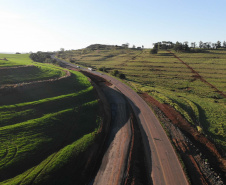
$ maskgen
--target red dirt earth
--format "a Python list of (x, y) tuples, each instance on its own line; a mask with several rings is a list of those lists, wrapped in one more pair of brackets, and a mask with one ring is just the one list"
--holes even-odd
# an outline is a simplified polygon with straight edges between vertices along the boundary
[[(226, 170), (226, 159), (223, 158), (218, 151), (213, 143), (208, 140), (204, 135), (200, 133), (190, 124), (184, 119), (182, 115), (169, 105), (167, 104), (162, 104), (146, 93), (143, 93), (139, 95), (148, 103), (157, 107), (163, 112), (165, 116), (171, 120), (171, 122), (179, 128), (187, 135), (192, 139), (202, 152), (203, 153), (207, 156), (209, 156), (210, 162), (214, 167), (216, 170), (221, 172), (224, 176), (223, 178), (225, 178)], [(182, 143), (178, 140), (172, 139), (174, 140), (172, 140), (177, 149), (181, 152), (186, 152), (187, 148), (186, 143)], [(200, 173), (200, 179), (202, 182), (202, 184), (206, 184), (205, 180), (202, 174), (201, 173), (199, 168), (195, 162), (193, 156), (189, 155), (190, 160), (193, 164), (193, 168), (195, 167), (198, 173), (199, 171)]]

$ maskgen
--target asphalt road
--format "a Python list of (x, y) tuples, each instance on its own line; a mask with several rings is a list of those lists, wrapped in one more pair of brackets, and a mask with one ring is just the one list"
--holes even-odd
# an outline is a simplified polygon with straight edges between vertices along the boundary
[(188, 184), (186, 177), (182, 169), (181, 165), (173, 148), (168, 138), (159, 121), (154, 114), (150, 108), (146, 103), (139, 95), (126, 85), (118, 80), (113, 78), (106, 75), (100, 75), (104, 78), (108, 80), (113, 84), (128, 98), (131, 105), (137, 117), (139, 124), (140, 122), (140, 127), (143, 134), (142, 135), (144, 142), (147, 160), (149, 168), (149, 172), (154, 185), (184, 185)]
[[(149, 169), (150, 177), (152, 181), (152, 184), (157, 185), (185, 185), (189, 184), (183, 171), (181, 165), (173, 148), (167, 136), (160, 123), (150, 108), (146, 103), (139, 95), (126, 85), (114, 78), (100, 73), (95, 71), (91, 71), (83, 68), (82, 70), (86, 70), (102, 77), (109, 81), (117, 87), (128, 99), (136, 115), (140, 127), (145, 148), (146, 157)], [(69, 64), (73, 67), (77, 67), (75, 65), (71, 64)]]

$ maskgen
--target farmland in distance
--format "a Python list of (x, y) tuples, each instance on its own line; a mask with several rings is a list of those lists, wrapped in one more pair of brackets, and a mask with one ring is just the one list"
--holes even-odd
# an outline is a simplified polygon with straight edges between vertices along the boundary
[[(123, 81), (139, 93), (147, 93), (160, 102), (171, 106), (185, 118), (199, 132), (205, 135), (217, 145), (218, 149), (225, 153), (226, 149), (226, 111), (225, 107), (226, 79), (226, 49), (210, 50), (204, 53), (177, 53), (173, 51), (161, 50), (156, 55), (150, 54), (150, 50), (146, 49), (142, 50), (130, 49), (121, 49), (116, 47), (96, 49), (92, 49), (92, 47), (88, 47), (80, 50), (65, 51), (64, 53), (59, 53), (58, 57), (62, 58), (78, 65), (86, 67), (91, 67), (97, 70), (104, 68), (106, 73), (111, 74), (115, 69), (126, 75), (126, 79)], [(174, 54), (191, 67), (190, 68), (176, 58)], [(201, 76), (197, 76), (191, 68), (197, 72)], [(215, 88), (211, 87), (208, 83), (214, 86)]]

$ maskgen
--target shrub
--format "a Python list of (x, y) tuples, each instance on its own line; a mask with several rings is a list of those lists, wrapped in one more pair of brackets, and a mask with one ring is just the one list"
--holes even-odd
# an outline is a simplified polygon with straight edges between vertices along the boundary
[(74, 59), (70, 59), (71, 64), (72, 63), (75, 63), (75, 60)]
[(101, 67), (100, 66), (99, 71), (107, 72), (107, 68), (105, 67)]
[(126, 78), (125, 74), (121, 73), (120, 75), (119, 73), (119, 78), (121, 79), (125, 79)]
[(151, 49), (150, 53), (153, 54), (157, 54), (158, 53), (158, 49), (156, 48), (152, 48), (154, 49)]
[(114, 76), (116, 76), (120, 73), (119, 72), (118, 70), (114, 70), (114, 72), (113, 70), (111, 74)]

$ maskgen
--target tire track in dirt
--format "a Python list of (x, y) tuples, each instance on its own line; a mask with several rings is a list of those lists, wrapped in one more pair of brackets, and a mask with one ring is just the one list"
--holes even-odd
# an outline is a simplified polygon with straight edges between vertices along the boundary
[(131, 126), (132, 136), (130, 145), (130, 149), (128, 159), (126, 172), (124, 173), (126, 177), (124, 184), (126, 185), (128, 183), (129, 179), (129, 175), (131, 164), (132, 158), (132, 154), (134, 146), (134, 130), (133, 119), (132, 114), (130, 117), (132, 117), (131, 120), (131, 124), (130, 122)]
[(194, 78), (199, 79), (206, 84), (216, 91), (218, 93), (224, 97), (225, 98), (226, 98), (226, 94), (223, 93), (223, 92), (216, 88), (217, 87), (213, 85), (207, 81), (196, 71), (190, 66), (185, 62), (182, 60), (180, 58), (170, 51), (166, 50), (170, 53), (182, 63), (193, 72), (191, 73), (194, 73), (194, 76), (192, 77), (196, 77)]

